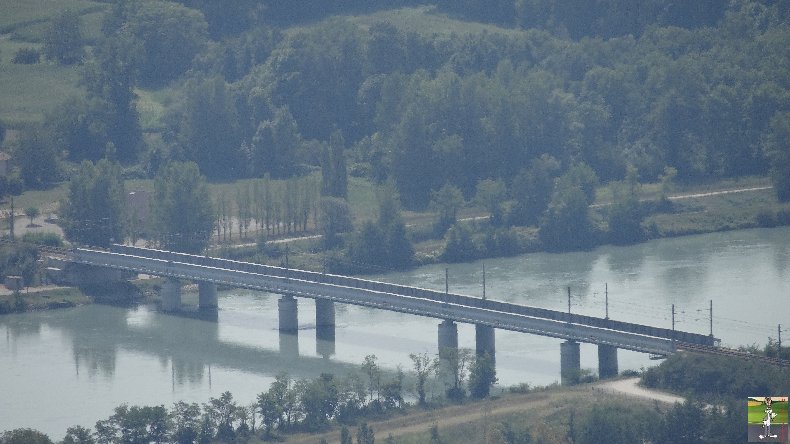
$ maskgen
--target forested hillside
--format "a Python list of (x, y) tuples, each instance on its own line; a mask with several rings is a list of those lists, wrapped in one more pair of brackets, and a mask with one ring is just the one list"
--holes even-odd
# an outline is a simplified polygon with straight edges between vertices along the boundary
[[(101, 13), (100, 31), (91, 39), (85, 38), (83, 15), (65, 11), (49, 20), (40, 48), (45, 63), (80, 65), (82, 93), (66, 98), (34, 126), (16, 125), (23, 131), (14, 150), (27, 188), (70, 175), (56, 164), (105, 158), (122, 162), (127, 177), (152, 177), (168, 161), (194, 161), (209, 180), (301, 176), (325, 166), (331, 138), (346, 158), (348, 174), (394, 183), (405, 208), (425, 209), (436, 191), (448, 184), (470, 199), (486, 179), (501, 187), (512, 204), (502, 210), (501, 220), (513, 224), (537, 224), (546, 211), (585, 204), (571, 188), (624, 180), (630, 170), (632, 183), (672, 178), (685, 183), (772, 173), (780, 200), (790, 198), (790, 9), (787, 2), (765, 0), (705, 1), (549, 0), (447, 1), (389, 0), (367, 1), (148, 1), (89, 2), (87, 13)], [(43, 155), (58, 160), (44, 165), (27, 159)]]

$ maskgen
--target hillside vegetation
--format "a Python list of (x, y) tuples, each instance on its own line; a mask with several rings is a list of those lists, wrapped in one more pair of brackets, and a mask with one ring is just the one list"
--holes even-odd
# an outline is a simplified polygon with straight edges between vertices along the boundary
[[(329, 2), (240, 1), (220, 6), (213, 2), (148, 0), (139, 2), (3, 2), (0, 78), (0, 118), (8, 136), (4, 143), (18, 168), (2, 191), (43, 188), (76, 175), (78, 162), (105, 159), (120, 163), (124, 179), (151, 179), (169, 162), (194, 162), (209, 182), (253, 181), (214, 199), (215, 225), (239, 225), (242, 237), (246, 218), (267, 232), (318, 230), (333, 240), (322, 245), (352, 263), (387, 248), (373, 245), (376, 229), (398, 240), (440, 240), (448, 246), (441, 254), (445, 260), (465, 260), (481, 254), (505, 254), (519, 233), (532, 232), (538, 249), (559, 250), (587, 248), (603, 242), (629, 243), (660, 235), (700, 231), (699, 226), (734, 228), (754, 225), (757, 212), (762, 225), (785, 224), (790, 217), (774, 200), (741, 216), (678, 220), (674, 214), (693, 212), (666, 199), (675, 188), (755, 176), (770, 176), (778, 200), (790, 200), (790, 100), (789, 7), (767, 0), (683, 3), (649, 0), (634, 7), (623, 0), (564, 2), (550, 0), (438, 1), (429, 3), (417, 0)], [(347, 202), (349, 178), (386, 191), (396, 208), (438, 214), (432, 228), (407, 236), (369, 203)], [(469, 206), (488, 218), (485, 228), (458, 222), (459, 210)], [(642, 183), (661, 183), (653, 204), (640, 200)], [(601, 185), (610, 193), (608, 209), (590, 211)], [(265, 204), (266, 184), (285, 182)], [(347, 212), (366, 207), (367, 217), (349, 218)], [(262, 210), (245, 215), (258, 198)], [(334, 237), (356, 228), (356, 235)]]

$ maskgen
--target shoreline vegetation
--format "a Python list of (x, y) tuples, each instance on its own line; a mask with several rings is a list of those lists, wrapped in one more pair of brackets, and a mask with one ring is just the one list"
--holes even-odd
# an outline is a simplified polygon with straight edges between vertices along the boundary
[[(662, 200), (658, 191), (658, 184), (645, 184), (640, 191), (640, 203), (655, 208), (664, 202), (665, 211), (656, 211), (643, 218), (642, 226), (647, 235), (633, 244), (657, 239), (744, 229), (773, 227), (790, 225), (790, 204), (777, 202), (768, 177), (750, 177), (684, 188)], [(448, 240), (441, 238), (436, 239), (427, 231), (432, 229), (436, 215), (430, 212), (403, 212), (407, 234), (414, 243), (414, 260), (410, 267), (441, 263), (470, 261), (548, 251), (540, 245), (537, 227), (505, 227), (510, 243), (506, 251), (486, 249), (486, 234), (492, 230), (489, 218), (480, 208), (466, 207), (459, 212), (458, 224), (466, 228), (473, 252), (459, 258), (449, 258), (443, 255)], [(119, 285), (113, 290), (105, 286), (89, 288), (43, 286), (24, 288), (17, 295), (10, 291), (0, 292), (0, 314), (74, 307), (95, 302), (122, 305), (157, 302), (159, 279), (134, 280), (133, 285)], [(236, 259), (263, 262), (272, 265), (284, 265), (287, 253), (289, 266), (323, 272), (327, 266), (327, 252), (322, 250), (322, 236), (313, 230), (290, 237), (286, 234), (271, 239), (259, 238), (257, 242), (249, 242), (257, 236), (251, 229), (242, 237), (237, 236), (230, 242), (219, 242), (215, 238), (209, 248), (210, 254)], [(600, 225), (604, 224), (605, 214), (612, 205), (610, 187), (599, 187), (595, 201), (589, 208), (591, 219)], [(618, 245), (601, 234), (602, 230), (587, 249), (594, 249), (606, 245)], [(378, 273), (385, 270), (373, 267), (354, 270), (356, 274)], [(116, 296), (105, 294), (114, 292)]]
[[(325, 374), (313, 379), (294, 380), (283, 372), (249, 404), (242, 404), (228, 391), (201, 404), (176, 401), (172, 405), (144, 406), (121, 404), (105, 419), (98, 420), (94, 426), (74, 425), (65, 430), (64, 443), (107, 442), (226, 442), (350, 443), (356, 435), (358, 443), (383, 442), (397, 444), (436, 443), (497, 443), (530, 444), (538, 442), (575, 443), (692, 442), (744, 442), (746, 430), (742, 420), (746, 412), (746, 400), (758, 387), (776, 394), (788, 389), (787, 369), (765, 367), (734, 357), (679, 353), (669, 357), (658, 366), (639, 373), (628, 371), (613, 379), (586, 378), (584, 382), (569, 386), (530, 387), (526, 384), (498, 389), (480, 396), (473, 396), (474, 370), (461, 386), (464, 396), (452, 398), (430, 388), (431, 396), (422, 402), (405, 402), (404, 396), (420, 390), (419, 367), (415, 358), (415, 372), (389, 374), (377, 365), (375, 355), (368, 355), (357, 371), (341, 377)], [(0, 435), (0, 442), (52, 442), (48, 436), (32, 429), (13, 429)], [(438, 374), (431, 371), (426, 375), (429, 384), (439, 385)], [(28, 441), (1, 441), (22, 436)], [(469, 366), (476, 367), (482, 361), (478, 359)], [(790, 353), (790, 348), (783, 348), (782, 354)], [(138, 441), (131, 441), (131, 437), (143, 437)], [(496, 384), (494, 379), (483, 384)]]

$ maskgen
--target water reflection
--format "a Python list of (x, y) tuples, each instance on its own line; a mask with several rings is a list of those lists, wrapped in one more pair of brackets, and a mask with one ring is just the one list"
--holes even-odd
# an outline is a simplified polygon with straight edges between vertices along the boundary
[(14, 316), (15, 315), (0, 315), (0, 325), (4, 325), (6, 329), (6, 337), (7, 341), (16, 340), (27, 337), (35, 337), (40, 336), (42, 324), (42, 319), (35, 315), (28, 312), (27, 314)]
[(657, 261), (659, 281), (663, 287), (663, 292), (667, 298), (678, 303), (685, 303), (694, 299), (694, 295), (686, 289), (691, 288), (703, 288), (708, 278), (708, 267), (711, 256), (716, 254), (722, 247), (717, 240), (709, 241), (704, 241), (697, 236), (692, 236), (683, 238), (672, 239), (665, 242), (652, 243), (652, 251)]
[[(315, 350), (312, 332), (279, 336), (277, 296), (235, 290), (221, 295), (220, 310), (208, 317), (163, 315), (150, 307), (126, 308), (95, 306), (0, 317), (6, 335), (0, 379), (13, 380), (4, 393), (6, 399), (27, 399), (38, 410), (53, 393), (61, 399), (81, 400), (87, 392), (95, 404), (86, 420), (62, 417), (63, 406), (39, 414), (45, 427), (61, 435), (66, 427), (77, 423), (88, 424), (108, 415), (118, 403), (166, 404), (178, 398), (200, 403), (224, 390), (253, 397), (268, 386), (274, 374), (287, 371), (294, 378), (313, 378), (324, 372), (343, 374), (358, 369), (365, 355), (376, 354), (383, 368), (410, 367), (409, 353), (437, 351), (435, 319), (336, 304), (337, 330), (315, 326)], [(679, 328), (708, 334), (707, 301), (714, 299), (715, 335), (732, 345), (765, 343), (765, 337), (774, 333), (783, 313), (790, 311), (787, 282), (790, 257), (790, 227), (655, 241), (636, 246), (610, 247), (574, 254), (533, 254), (485, 261), (488, 298), (567, 310), (567, 285), (572, 287), (575, 311), (603, 317), (604, 282), (608, 282), (612, 318), (669, 328), (670, 303), (677, 303)], [(548, 384), (559, 378), (559, 340), (511, 332), (497, 331), (497, 364), (501, 384)], [(482, 297), (482, 262), (449, 265), (450, 291)], [(384, 280), (444, 290), (444, 264), (383, 276)], [(0, 414), (7, 423), (23, 425), (37, 413), (26, 412), (0, 397)], [(649, 365), (643, 354), (621, 353), (621, 370)], [(459, 323), (459, 345), (474, 346), (474, 326)], [(594, 368), (597, 361), (594, 347), (581, 346), (582, 367)], [(302, 329), (316, 317), (311, 304), (300, 305)], [(768, 312), (755, 308), (758, 303), (773, 308)], [(58, 387), (42, 386), (52, 379)], [(8, 410), (16, 417), (4, 417)], [(767, 332), (754, 328), (763, 325)]]
[(316, 353), (326, 359), (327, 359), (335, 354), (335, 325), (316, 325)]
[(206, 369), (212, 365), (241, 371), (271, 375), (286, 371), (296, 377), (313, 377), (322, 372), (344, 372), (355, 365), (326, 361), (335, 354), (334, 327), (316, 328), (316, 351), (321, 357), (299, 356), (299, 334), (280, 334), (279, 348), (270, 349), (263, 345), (233, 343), (220, 341), (218, 315), (208, 316), (209, 320), (196, 319), (194, 315), (180, 316), (160, 314), (150, 307), (127, 309), (94, 305), (53, 312), (53, 316), (43, 317), (39, 314), (13, 315), (1, 318), (6, 331), (6, 342), (11, 350), (24, 338), (38, 338), (45, 327), (56, 330), (70, 344), (74, 370), (78, 377), (86, 373), (91, 380), (99, 376), (109, 380), (115, 375), (119, 351), (124, 351), (144, 354), (158, 360), (162, 366), (171, 363), (174, 383), (178, 385), (200, 383), (206, 375)]
[(171, 361), (171, 368), (173, 383), (175, 385), (182, 386), (188, 383), (191, 385), (199, 385), (202, 381), (207, 367), (205, 363), (194, 360), (188, 360), (178, 357), (174, 357)]
[(293, 333), (279, 332), (279, 350), (281, 357), (287, 361), (292, 361), (299, 357), (299, 346), (298, 333)]
[(116, 364), (116, 349), (114, 346), (108, 347), (104, 344), (82, 345), (75, 341), (73, 345), (73, 358), (76, 375), (79, 376), (86, 371), (90, 379), (94, 379), (100, 375), (107, 379), (111, 379), (115, 372)]
[(606, 262), (610, 271), (622, 281), (638, 279), (645, 260), (645, 249), (647, 247), (643, 244), (624, 247), (608, 247), (604, 249)]

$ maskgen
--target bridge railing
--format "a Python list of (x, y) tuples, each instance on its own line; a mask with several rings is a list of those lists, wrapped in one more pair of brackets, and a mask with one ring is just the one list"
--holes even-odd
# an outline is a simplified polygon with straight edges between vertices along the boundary
[(619, 348), (648, 353), (671, 353), (674, 349), (671, 340), (550, 320), (454, 304), (359, 288), (325, 284), (293, 278), (276, 277), (258, 273), (252, 273), (221, 267), (212, 267), (191, 263), (86, 249), (75, 249), (69, 259), (74, 262), (133, 271), (142, 273), (208, 282), (315, 299), (329, 299), (337, 302), (364, 306), (442, 319), (450, 319), (458, 322), (488, 325), (492, 327), (590, 343), (612, 345)]
[(190, 263), (212, 267), (229, 269), (278, 277), (288, 278), (334, 285), (372, 290), (384, 293), (398, 294), (440, 302), (511, 313), (569, 323), (621, 331), (662, 338), (693, 344), (715, 345), (715, 338), (705, 335), (596, 317), (510, 303), (488, 299), (484, 300), (479, 298), (421, 288), (381, 282), (346, 276), (330, 274), (217, 258), (160, 250), (113, 244), (110, 251), (124, 254), (171, 261)]

